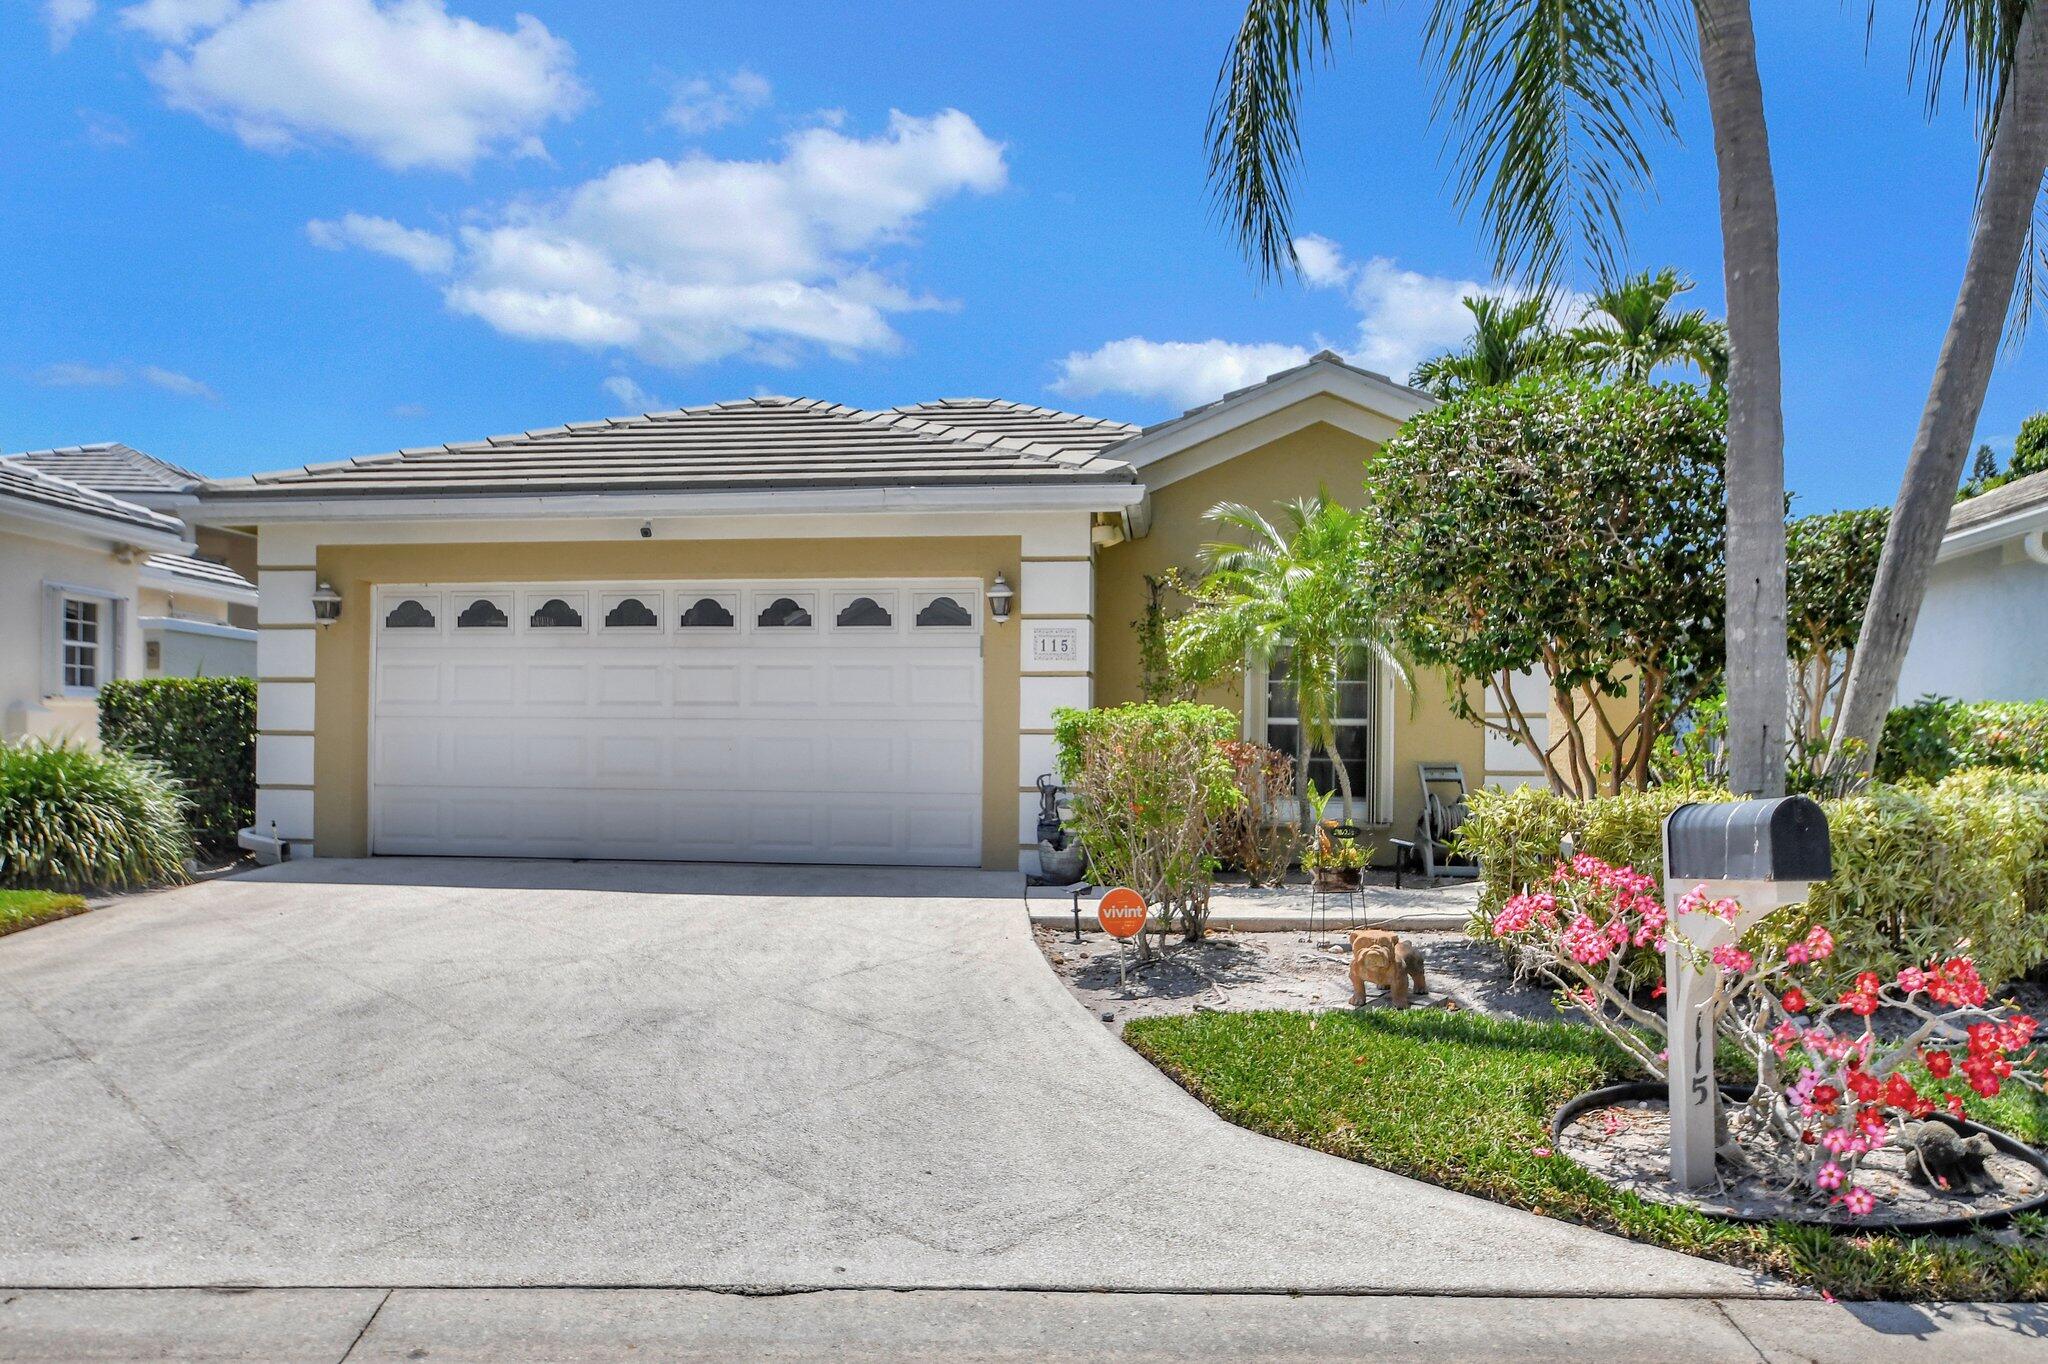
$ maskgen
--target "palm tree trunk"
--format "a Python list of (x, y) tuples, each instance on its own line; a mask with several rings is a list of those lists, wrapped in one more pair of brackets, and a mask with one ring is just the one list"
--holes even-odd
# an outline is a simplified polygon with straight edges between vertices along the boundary
[(1779, 303), (1779, 226), (1774, 183), (1749, 0), (1696, 0), (1700, 51), (1716, 149), (1731, 357), (1728, 382), (1726, 657), (1731, 785), (1738, 794), (1773, 796), (1784, 794), (1789, 678), (1787, 659), (1783, 447)]
[(2015, 53), (1986, 162), (1963, 279), (1888, 530), (1830, 751), (1831, 770), (1868, 772), (1872, 766), (1959, 483), (1970, 440), (1979, 418), (2048, 159), (2048, 24), (2031, 5), (2021, 19)]
[(1331, 760), (1340, 793), (1344, 825), (1355, 825), (1353, 790), (1348, 770), (1335, 745), (1333, 731), (1324, 747)]

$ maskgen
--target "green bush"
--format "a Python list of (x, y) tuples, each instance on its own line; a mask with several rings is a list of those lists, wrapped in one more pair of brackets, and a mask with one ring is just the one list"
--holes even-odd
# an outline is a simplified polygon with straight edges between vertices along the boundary
[(186, 802), (173, 778), (156, 764), (115, 750), (90, 748), (75, 742), (35, 740), (0, 746), (0, 887), (72, 890), (95, 888), (121, 889), (184, 881), (192, 844), (184, 815)]
[(181, 782), (191, 806), (189, 818), (197, 841), (212, 850), (233, 848), (238, 830), (253, 825), (256, 685), (253, 679), (232, 677), (134, 679), (109, 682), (102, 687), (99, 700), (101, 741), (106, 745), (159, 763)]
[(1958, 770), (1970, 768), (2003, 768), (2029, 772), (2048, 772), (2048, 701), (1967, 703), (1930, 695), (1911, 705), (1894, 709), (1888, 716), (1875, 770), (1881, 781), (1900, 781), (1911, 777), (1934, 783)]
[(1177, 921), (1188, 940), (1199, 940), (1206, 928), (1209, 889), (1218, 862), (1214, 852), (1214, 825), (1242, 799), (1223, 745), (1235, 737), (1236, 717), (1221, 708), (1191, 703), (1143, 704), (1088, 710), (1059, 709), (1054, 716), (1060, 778), (1072, 791), (1073, 828), (1089, 858), (1091, 881), (1135, 888), (1158, 913), (1162, 935), (1166, 921)]
[[(2007, 982), (2048, 961), (2048, 775), (1975, 768), (1938, 783), (1875, 784), (1855, 796), (1827, 801), (1834, 871), (1801, 909), (1768, 920), (1756, 931), (1775, 938), (1802, 934), (1815, 922), (1827, 925), (1840, 947), (1828, 963), (1845, 977), (1866, 969), (1889, 973), (1966, 949), (1988, 982)], [(1577, 850), (1661, 877), (1661, 821), (1671, 808), (1690, 799), (1727, 799), (1726, 793), (1668, 788), (1580, 802), (1535, 789), (1475, 792), (1469, 799), (1471, 814), (1459, 831), (1462, 849), (1480, 861), (1485, 879), (1478, 914), (1489, 919), (1507, 898), (1550, 875), (1561, 836), (1570, 833)]]

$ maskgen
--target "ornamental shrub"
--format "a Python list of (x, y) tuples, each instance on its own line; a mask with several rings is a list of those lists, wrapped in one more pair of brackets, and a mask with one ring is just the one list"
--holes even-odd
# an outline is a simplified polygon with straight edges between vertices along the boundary
[(0, 887), (67, 890), (124, 889), (184, 881), (192, 844), (184, 816), (185, 801), (174, 779), (156, 764), (115, 750), (89, 747), (74, 741), (31, 740), (0, 746)]
[(1933, 783), (1962, 768), (2005, 768), (2029, 772), (2048, 772), (2048, 700), (2024, 702), (1963, 702), (1930, 695), (1913, 704), (1895, 709), (1888, 716), (1876, 764), (1876, 775), (1887, 782), (1915, 778)]
[(181, 783), (191, 807), (189, 817), (195, 839), (211, 850), (231, 849), (238, 831), (253, 824), (256, 685), (253, 679), (236, 677), (166, 678), (116, 680), (102, 686), (99, 702), (101, 740), (110, 747), (159, 763)]
[(1223, 745), (1235, 737), (1236, 717), (1222, 708), (1192, 703), (1141, 703), (1101, 709), (1059, 709), (1054, 716), (1060, 778), (1072, 791), (1073, 826), (1090, 864), (1089, 879), (1099, 884), (1124, 885), (1138, 891), (1157, 912), (1162, 946), (1167, 925), (1177, 923), (1188, 941), (1200, 940), (1206, 929), (1209, 891), (1218, 862), (1213, 847), (1213, 827), (1243, 799)]
[[(1807, 905), (1767, 919), (1754, 932), (1760, 941), (1782, 944), (1819, 926), (1827, 929), (1845, 950), (1835, 967), (1815, 967), (1823, 987), (1843, 984), (1830, 970), (1868, 969), (1886, 975), (1967, 949), (1988, 981), (2007, 982), (2048, 961), (2048, 776), (1980, 768), (1957, 774), (1938, 784), (1874, 784), (1854, 796), (1823, 802), (1829, 819), (1835, 876), (1816, 887)], [(1476, 922), (1488, 924), (1509, 899), (1541, 884), (1554, 870), (1561, 836), (1571, 834), (1576, 852), (1661, 877), (1661, 820), (1676, 805), (1692, 799), (1728, 799), (1725, 792), (1668, 788), (1580, 802), (1535, 789), (1473, 792), (1467, 821), (1459, 831), (1462, 849), (1481, 863), (1484, 884)]]

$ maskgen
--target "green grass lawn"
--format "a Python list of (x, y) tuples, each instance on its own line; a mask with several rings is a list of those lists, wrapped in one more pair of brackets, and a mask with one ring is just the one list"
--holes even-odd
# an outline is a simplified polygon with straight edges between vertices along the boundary
[(87, 903), (79, 895), (39, 890), (0, 890), (0, 936), (84, 911)]
[[(2017, 1245), (1979, 1236), (1937, 1238), (1831, 1232), (1825, 1229), (1731, 1224), (1615, 1190), (1564, 1156), (1547, 1154), (1549, 1120), (1565, 1100), (1631, 1074), (1620, 1052), (1588, 1028), (1443, 1013), (1438, 1011), (1208, 1013), (1134, 1020), (1124, 1030), (1129, 1044), (1229, 1121), (1252, 1130), (1463, 1192), (1669, 1248), (1767, 1272), (1850, 1299), (2048, 1300), (2048, 1218), (2029, 1218)], [(2036, 1145), (2048, 1140), (2048, 1103), (2017, 1087), (1972, 1109), (1976, 1117)]]

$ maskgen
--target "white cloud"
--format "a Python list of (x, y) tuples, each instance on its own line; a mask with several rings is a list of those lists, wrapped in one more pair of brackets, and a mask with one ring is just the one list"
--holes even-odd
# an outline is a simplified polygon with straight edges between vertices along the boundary
[(34, 376), (37, 383), (46, 387), (119, 387), (128, 381), (128, 373), (119, 366), (95, 365), (83, 362), (56, 362), (41, 368)]
[(48, 31), (50, 48), (54, 53), (63, 51), (68, 47), (78, 31), (91, 21), (97, 10), (96, 0), (45, 0), (43, 7), (43, 18)]
[(307, 236), (317, 247), (337, 251), (355, 247), (389, 256), (402, 261), (421, 274), (442, 274), (452, 268), (455, 246), (448, 238), (425, 230), (406, 227), (388, 218), (349, 213), (338, 220), (311, 220), (306, 225)]
[(141, 32), (166, 44), (185, 44), (196, 32), (217, 27), (226, 22), (241, 6), (241, 0), (145, 0), (121, 10), (121, 22), (125, 27)]
[(772, 93), (770, 83), (758, 74), (743, 68), (716, 81), (706, 78), (697, 78), (679, 84), (664, 117), (666, 121), (687, 133), (700, 134), (734, 124), (769, 104)]
[(78, 108), (76, 112), (83, 126), (85, 140), (95, 148), (108, 149), (127, 146), (133, 141), (133, 130), (122, 120), (115, 115), (87, 108)]
[(210, 402), (219, 401), (219, 395), (207, 384), (188, 375), (156, 365), (93, 364), (85, 362), (57, 362), (43, 367), (34, 374), (36, 383), (48, 387), (120, 388), (133, 383), (142, 383), (179, 396), (194, 397)]
[(1310, 287), (1338, 287), (1349, 281), (1355, 270), (1345, 262), (1340, 244), (1319, 235), (1309, 234), (1292, 241), (1300, 276)]
[(628, 376), (621, 374), (611, 376), (602, 381), (601, 388), (625, 408), (635, 413), (645, 413), (666, 410), (668, 405)]
[(547, 122), (571, 114), (585, 99), (569, 47), (532, 16), (519, 15), (508, 31), (448, 13), (442, 0), (163, 0), (147, 0), (122, 12), (123, 23), (167, 45), (150, 70), (168, 103), (227, 128), (249, 145), (274, 152), (331, 140), (362, 150), (390, 167), (465, 170), (485, 154), (541, 152), (537, 131)]
[(1191, 408), (1263, 379), (1271, 374), (1304, 363), (1311, 353), (1303, 347), (1278, 343), (1238, 343), (1214, 339), (1200, 342), (1160, 341), (1131, 337), (1107, 343), (1094, 351), (1071, 353), (1060, 362), (1060, 376), (1052, 386), (1056, 392), (1082, 398), (1118, 392)]
[[(1474, 280), (1432, 275), (1404, 268), (1386, 256), (1351, 262), (1337, 241), (1309, 234), (1293, 241), (1301, 279), (1312, 289), (1338, 292), (1357, 319), (1353, 342), (1331, 346), (1352, 363), (1404, 383), (1419, 362), (1463, 342), (1470, 334), (1472, 318), (1461, 302), (1467, 295), (1513, 291)], [(1322, 346), (1282, 342), (1164, 341), (1131, 336), (1088, 352), (1075, 352), (1062, 359), (1054, 391), (1079, 397), (1116, 392), (1190, 407), (1302, 362)], [(1572, 295), (1560, 301), (1560, 316), (1575, 316), (1580, 299)]]
[(1006, 183), (1005, 151), (962, 112), (949, 110), (926, 118), (893, 113), (886, 132), (866, 139), (815, 126), (787, 137), (779, 160), (721, 160), (703, 155), (622, 165), (549, 201), (518, 203), (465, 226), (445, 300), (508, 335), (620, 351), (676, 369), (740, 354), (771, 363), (789, 363), (810, 347), (843, 357), (892, 349), (901, 342), (889, 319), (900, 312), (946, 306), (896, 283), (876, 258), (908, 243), (929, 210), (960, 193), (992, 193)]
[(143, 382), (177, 395), (201, 398), (207, 401), (218, 401), (218, 394), (208, 385), (185, 374), (152, 365), (144, 365), (138, 373)]

